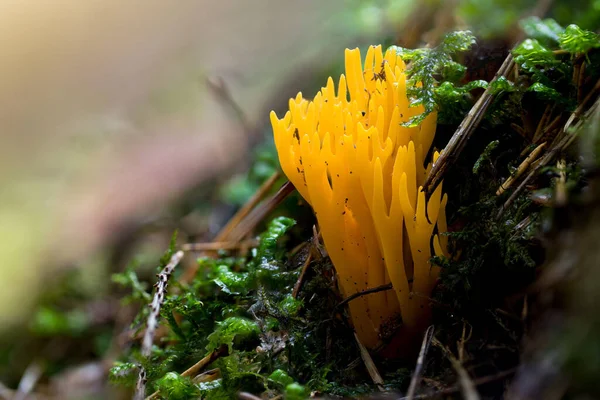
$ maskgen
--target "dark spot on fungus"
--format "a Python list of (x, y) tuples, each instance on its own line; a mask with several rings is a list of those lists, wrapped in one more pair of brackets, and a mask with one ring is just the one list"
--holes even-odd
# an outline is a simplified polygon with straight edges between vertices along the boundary
[(364, 111), (361, 112), (363, 117), (364, 116), (366, 115), (366, 112)]
[(293, 136), (298, 142), (299, 144), (300, 142), (300, 140), (298, 128), (295, 128), (293, 135)]

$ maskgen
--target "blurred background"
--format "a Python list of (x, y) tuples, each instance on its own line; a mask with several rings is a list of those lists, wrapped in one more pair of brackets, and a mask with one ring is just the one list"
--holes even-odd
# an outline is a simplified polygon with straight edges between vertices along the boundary
[[(288, 99), (301, 90), (312, 94), (327, 75), (342, 71), (341, 49), (377, 43), (415, 47), (433, 43), (449, 30), (470, 28), (482, 39), (513, 43), (518, 34), (517, 20), (539, 7), (560, 22), (577, 23), (588, 29), (596, 29), (600, 20), (600, 1), (569, 2), (468, 0), (442, 1), (380, 0), (277, 1), (273, 0), (237, 1), (87, 0), (25, 1), (5, 0), (0, 3), (0, 272), (4, 282), (0, 291), (0, 333), (3, 365), (12, 365), (3, 372), (6, 384), (12, 387), (27, 367), (42, 368), (30, 359), (15, 357), (14, 345), (67, 353), (79, 350), (22, 338), (58, 334), (81, 336), (90, 326), (112, 317), (119, 298), (106, 298), (113, 289), (110, 276), (132, 261), (152, 269), (168, 245), (173, 230), (180, 229), (180, 241), (208, 240), (277, 168), (267, 114), (271, 109), (284, 110)], [(59, 304), (67, 292), (86, 305), (69, 314), (59, 314), (43, 304)], [(112, 332), (107, 328), (106, 335), (98, 335), (93, 351), (86, 347), (81, 362), (105, 351)]]

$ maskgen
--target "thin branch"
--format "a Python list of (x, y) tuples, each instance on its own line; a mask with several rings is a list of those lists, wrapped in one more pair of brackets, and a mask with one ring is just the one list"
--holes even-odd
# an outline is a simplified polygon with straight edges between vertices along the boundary
[[(188, 377), (197, 376), (203, 369), (222, 356), (228, 354), (228, 350), (227, 346), (222, 346), (215, 350), (182, 373), (181, 372), (181, 376)], [(160, 392), (156, 391), (144, 400), (153, 400), (159, 397)]]
[(258, 241), (254, 239), (250, 239), (245, 241), (239, 242), (226, 242), (228, 241), (220, 242), (188, 243), (183, 245), (180, 248), (184, 251), (207, 251), (230, 250), (235, 250), (241, 248), (245, 246), (254, 247), (258, 245)]
[[(500, 219), (506, 210), (515, 200), (529, 182), (534, 178), (541, 168), (547, 165), (562, 151), (569, 146), (578, 135), (584, 122), (590, 117), (593, 112), (600, 107), (600, 99), (597, 99), (595, 103), (587, 110), (583, 116), (579, 116), (583, 111), (583, 105), (591, 98), (591, 94), (596, 90), (593, 90), (586, 98), (582, 104), (576, 109), (568, 120), (555, 140), (555, 143), (552, 147), (539, 161), (531, 170), (528, 175), (514, 191), (497, 213), (496, 219)], [(573, 122), (578, 119), (573, 132), (569, 135), (567, 134)], [(595, 87), (600, 89), (600, 79)]]
[(139, 372), (138, 379), (136, 385), (136, 389), (133, 398), (133, 400), (143, 400), (145, 396), (147, 379), (147, 374), (143, 366), (139, 365)]
[(28, 395), (32, 392), (43, 373), (43, 365), (39, 360), (35, 360), (27, 367), (19, 383), (17, 390), (12, 398), (14, 400), (22, 400), (28, 397)]
[(180, 376), (189, 377), (194, 376), (199, 374), (204, 368), (219, 358), (227, 354), (228, 354), (228, 350), (227, 346), (221, 346), (203, 358), (195, 364), (183, 372)]
[[(258, 190), (236, 213), (220, 231), (214, 238), (214, 242), (235, 242), (240, 240), (232, 239), (231, 234), (239, 225), (263, 199), (272, 188), (280, 176), (278, 172), (275, 172), (268, 180), (264, 182)], [(180, 280), (184, 283), (189, 283), (196, 275), (198, 267), (198, 263), (194, 263), (185, 271)], [(244, 237), (243, 234), (240, 239)]]
[(494, 97), (493, 90), (493, 83), (501, 77), (507, 77), (514, 66), (514, 59), (512, 53), (509, 53), (493, 79), (459, 126), (434, 165), (430, 171), (423, 186), (423, 190), (428, 197), (433, 193), (442, 180), (445, 173), (454, 160), (456, 160), (464, 148), (468, 140), (474, 131), (479, 125), (486, 111), (491, 104)]
[(480, 400), (480, 396), (475, 388), (475, 385), (461, 363), (452, 353), (448, 348), (436, 339), (432, 342), (443, 351), (451, 363), (457, 374), (462, 394), (464, 399), (469, 400)]
[(303, 264), (300, 275), (293, 289), (292, 296), (293, 298), (297, 298), (298, 295), (304, 281), (305, 276), (309, 266), (312, 259), (312, 252), (308, 252), (306, 259)]
[(283, 201), (290, 194), (295, 190), (295, 187), (288, 181), (270, 198), (258, 207), (253, 210), (248, 215), (243, 221), (233, 229), (228, 237), (228, 240), (235, 241), (240, 240), (253, 231), (257, 225)]
[(519, 166), (516, 171), (501, 184), (496, 193), (497, 197), (503, 193), (512, 186), (512, 185), (530, 166), (540, 155), (542, 151), (546, 146), (546, 141), (535, 148), (523, 162)]
[[(474, 386), (479, 386), (498, 381), (514, 375), (516, 371), (516, 368), (512, 368), (512, 369), (501, 371), (495, 374), (472, 380)], [(460, 385), (454, 385), (445, 389), (426, 394), (416, 395), (413, 400), (420, 400), (437, 399), (442, 396), (446, 396), (451, 395), (457, 393), (461, 391)], [(409, 400), (408, 397), (397, 398), (396, 400)]]
[(384, 382), (366, 347), (361, 343), (356, 333), (354, 333), (355, 340), (360, 350), (361, 357), (373, 382), (375, 383), (380, 391), (384, 390), (383, 386)]
[[(150, 356), (156, 330), (158, 326), (158, 322), (160, 314), (160, 310), (165, 298), (169, 279), (173, 271), (184, 256), (184, 252), (180, 250), (173, 254), (169, 262), (158, 275), (158, 281), (155, 285), (156, 289), (151, 305), (151, 310), (146, 323), (146, 329), (142, 343), (141, 350), (141, 355), (146, 358)], [(142, 400), (145, 396), (145, 389), (147, 376), (143, 366), (139, 365), (140, 371), (136, 387), (136, 392), (134, 396), (134, 400)]]
[(371, 294), (392, 289), (393, 287), (391, 283), (372, 288), (366, 289), (362, 291), (353, 294), (349, 296), (339, 303), (338, 303), (334, 309), (334, 311), (345, 305), (351, 301), (357, 298)]
[(426, 331), (423, 338), (422, 344), (415, 369), (408, 389), (407, 395), (407, 399), (411, 400), (414, 399), (415, 394), (421, 379), (422, 372), (424, 367), (425, 358), (427, 354), (429, 348), (434, 335), (434, 326), (430, 325)]
[(250, 393), (246, 392), (239, 392), (238, 395), (238, 399), (241, 400), (262, 400), (261, 398)]

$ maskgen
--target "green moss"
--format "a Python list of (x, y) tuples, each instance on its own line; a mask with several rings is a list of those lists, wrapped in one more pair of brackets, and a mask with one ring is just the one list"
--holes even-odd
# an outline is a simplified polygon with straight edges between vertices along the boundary
[[(470, 31), (457, 31), (445, 35), (440, 44), (433, 48), (408, 49), (392, 46), (405, 62), (410, 64), (407, 70), (407, 82), (408, 94), (411, 98), (411, 106), (424, 106), (424, 112), (407, 123), (408, 126), (416, 126), (422, 122), (428, 114), (437, 109), (436, 96), (436, 89), (439, 83), (436, 74), (440, 74), (442, 80), (456, 83), (464, 74), (465, 68), (453, 59), (454, 54), (468, 50), (475, 42), (475, 38)], [(450, 104), (449, 96), (455, 98), (455, 102), (460, 102), (460, 98), (464, 93), (454, 93), (444, 87), (442, 97)]]

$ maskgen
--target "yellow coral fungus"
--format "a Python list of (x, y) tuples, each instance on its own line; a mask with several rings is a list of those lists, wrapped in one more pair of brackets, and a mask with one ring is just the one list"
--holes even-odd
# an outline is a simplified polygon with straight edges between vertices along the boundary
[[(276, 145), (282, 169), (316, 214), (325, 244), (336, 270), (341, 291), (345, 297), (370, 288), (392, 283), (394, 291), (379, 292), (359, 297), (349, 303), (353, 325), (363, 344), (373, 349), (400, 324), (407, 334), (421, 332), (429, 320), (429, 297), (438, 275), (438, 268), (429, 264), (433, 249), (438, 256), (446, 252), (447, 239), (433, 233), (437, 223), (437, 232), (446, 231), (445, 212), (446, 196), (442, 199), (441, 184), (426, 204), (421, 186), (431, 165), (425, 166), (425, 161), (434, 137), (437, 117), (433, 112), (417, 127), (407, 127), (402, 124), (424, 111), (421, 107), (410, 107), (406, 89), (405, 64), (393, 49), (382, 54), (381, 46), (371, 46), (368, 50), (363, 70), (359, 49), (345, 51), (346, 76), (341, 75), (336, 95), (333, 81), (330, 77), (326, 86), (310, 101), (303, 99), (301, 92), (289, 102), (289, 110), (281, 120), (272, 112), (271, 117)], [(438, 156), (437, 152), (433, 154), (434, 162)]]

